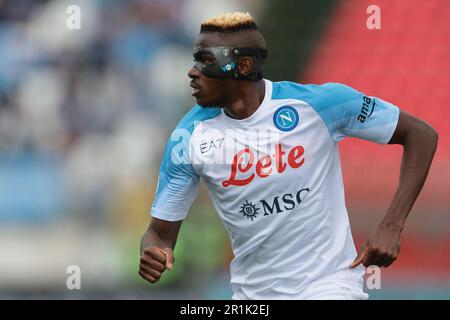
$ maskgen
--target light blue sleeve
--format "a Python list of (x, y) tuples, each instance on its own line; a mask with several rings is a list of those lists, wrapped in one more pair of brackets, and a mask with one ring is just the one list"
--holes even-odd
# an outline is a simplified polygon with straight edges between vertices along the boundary
[[(339, 141), (348, 136), (355, 137), (376, 142), (382, 144), (388, 143), (392, 136), (396, 128), (399, 116), (399, 108), (394, 105), (379, 98), (366, 95), (348, 86), (337, 83), (328, 83), (321, 85), (302, 85), (291, 83), (284, 83), (283, 86), (292, 88), (289, 89), (297, 98), (306, 102), (319, 114), (325, 123), (332, 137), (335, 141)], [(278, 88), (281, 93), (283, 88)]]
[(195, 125), (204, 120), (212, 118), (218, 115), (220, 111), (213, 109), (203, 109), (196, 105), (180, 122), (172, 133), (167, 143), (160, 168), (156, 195), (152, 205), (151, 215), (159, 219), (170, 221), (176, 221), (183, 220), (187, 215), (192, 204), (198, 193), (200, 178), (192, 166), (190, 154), (190, 139)]

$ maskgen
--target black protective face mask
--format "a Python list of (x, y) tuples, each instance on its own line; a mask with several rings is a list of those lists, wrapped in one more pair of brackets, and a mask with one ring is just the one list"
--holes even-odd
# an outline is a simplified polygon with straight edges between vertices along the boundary
[[(225, 79), (242, 79), (256, 81), (263, 78), (262, 67), (268, 55), (268, 51), (264, 49), (250, 48), (218, 47), (208, 47), (197, 50), (193, 53), (196, 62), (194, 66), (196, 68), (205, 76), (210, 78)], [(249, 56), (253, 58), (254, 62), (254, 67), (252, 71), (249, 75), (245, 76), (239, 73), (238, 66), (238, 57)], [(205, 60), (208, 60), (212, 62), (205, 63)]]

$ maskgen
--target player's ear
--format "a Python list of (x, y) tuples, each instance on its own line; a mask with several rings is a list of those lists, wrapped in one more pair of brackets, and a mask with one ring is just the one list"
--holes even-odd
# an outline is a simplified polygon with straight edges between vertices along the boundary
[(239, 63), (238, 67), (239, 69), (239, 73), (242, 75), (247, 76), (252, 72), (254, 63), (252, 58), (248, 57), (241, 57), (238, 63)]

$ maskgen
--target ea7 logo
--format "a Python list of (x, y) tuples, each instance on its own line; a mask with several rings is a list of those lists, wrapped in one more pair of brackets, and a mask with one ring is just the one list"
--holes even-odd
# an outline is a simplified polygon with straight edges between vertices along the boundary
[(213, 149), (217, 149), (221, 148), (224, 140), (224, 138), (220, 138), (216, 139), (213, 139), (208, 142), (204, 142), (200, 144), (200, 150), (202, 154), (206, 153), (212, 150)]
[(359, 115), (357, 119), (362, 123), (364, 123), (366, 119), (370, 117), (372, 114), (374, 110), (375, 106), (375, 100), (374, 98), (370, 98), (366, 96), (364, 96), (363, 99), (363, 104)]

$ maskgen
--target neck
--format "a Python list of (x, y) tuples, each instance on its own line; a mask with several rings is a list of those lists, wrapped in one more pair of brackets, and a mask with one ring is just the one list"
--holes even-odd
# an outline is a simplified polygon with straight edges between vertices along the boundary
[(258, 81), (242, 81), (239, 86), (234, 92), (239, 92), (238, 94), (231, 96), (229, 102), (223, 106), (225, 113), (229, 116), (233, 118), (240, 119), (244, 119), (250, 117), (259, 107), (264, 99), (265, 93), (265, 83), (263, 79)]

